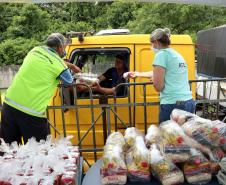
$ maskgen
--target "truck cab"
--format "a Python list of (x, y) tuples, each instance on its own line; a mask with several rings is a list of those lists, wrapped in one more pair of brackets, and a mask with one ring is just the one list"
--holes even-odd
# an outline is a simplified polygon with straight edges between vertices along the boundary
[[(109, 96), (92, 93), (90, 90), (88, 94), (82, 94), (78, 92), (69, 93), (69, 104), (62, 100), (64, 95), (59, 88), (53, 97), (50, 105), (57, 108), (49, 109), (48, 113), (50, 122), (58, 129), (60, 133), (74, 136), (73, 143), (86, 149), (93, 148), (94, 142), (97, 149), (103, 147), (107, 134), (112, 131), (119, 130), (123, 130), (128, 127), (134, 126), (145, 132), (146, 128), (151, 124), (158, 124), (159, 102), (159, 93), (155, 91), (153, 86), (149, 79), (141, 78), (129, 79), (122, 85), (126, 86), (126, 90), (122, 96)], [(150, 45), (150, 34), (135, 34), (121, 33), (113, 35), (109, 34), (89, 36), (83, 38), (79, 37), (72, 38), (72, 42), (67, 49), (67, 57), (70, 62), (75, 64), (81, 68), (83, 72), (95, 74), (98, 76), (102, 74), (108, 69), (114, 66), (115, 56), (118, 54), (124, 55), (127, 68), (128, 71), (151, 71), (154, 55)], [(186, 35), (171, 35), (171, 47), (178, 51), (185, 59), (188, 66), (189, 76), (189, 80), (195, 80), (195, 60), (194, 45), (190, 36)], [(195, 87), (192, 87), (194, 97), (195, 95)], [(64, 109), (59, 109), (60, 105)], [(67, 107), (66, 112), (64, 107)]]

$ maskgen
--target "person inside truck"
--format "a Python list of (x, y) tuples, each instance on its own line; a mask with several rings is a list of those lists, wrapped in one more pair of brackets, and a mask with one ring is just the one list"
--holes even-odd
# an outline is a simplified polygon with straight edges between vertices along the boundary
[(150, 40), (153, 52), (155, 53), (153, 64), (153, 71), (143, 72), (129, 72), (129, 77), (134, 78), (140, 76), (150, 78), (153, 82), (154, 87), (157, 92), (160, 92), (160, 102), (159, 123), (163, 122), (170, 119), (170, 115), (173, 109), (176, 108), (190, 112), (194, 114), (195, 108), (195, 104), (192, 98), (192, 92), (191, 92), (188, 80), (188, 70), (186, 62), (180, 53), (170, 47), (170, 30), (167, 28), (164, 29), (158, 28), (151, 33)]
[(45, 112), (48, 104), (56, 89), (59, 81), (66, 85), (71, 84), (73, 81), (69, 68), (75, 72), (80, 72), (79, 68), (73, 64), (66, 62), (62, 59), (65, 54), (65, 48), (67, 44), (66, 39), (61, 33), (51, 33), (46, 40), (46, 46), (39, 46), (35, 47), (28, 53), (23, 62), (11, 85), (6, 91), (5, 98), (2, 109), (1, 120), (1, 136), (7, 144), (16, 141), (20, 144), (22, 136), (25, 144), (30, 137), (35, 137), (37, 141), (42, 139), (46, 139), (47, 135), (49, 134), (48, 123)]
[(116, 88), (116, 86), (122, 83), (126, 83), (126, 79), (122, 77), (125, 72), (128, 72), (128, 68), (126, 62), (126, 58), (125, 56), (121, 54), (117, 54), (115, 58), (115, 67), (109, 68), (108, 70), (98, 77), (99, 81), (99, 83), (96, 83), (93, 87), (92, 85), (92, 89), (94, 92), (98, 92), (102, 94), (106, 94), (108, 95), (116, 93), (117, 96), (125, 96), (126, 92), (126, 90), (125, 86), (121, 86), (118, 88)]

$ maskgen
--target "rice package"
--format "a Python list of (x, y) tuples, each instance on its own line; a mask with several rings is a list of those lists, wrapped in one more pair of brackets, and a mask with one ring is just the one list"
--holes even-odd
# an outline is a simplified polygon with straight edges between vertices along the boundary
[(146, 182), (150, 180), (149, 158), (149, 154), (148, 150), (145, 145), (144, 140), (142, 136), (138, 136), (135, 140), (134, 146), (129, 149), (126, 154), (126, 163), (128, 171), (128, 177), (130, 181)]
[(170, 160), (161, 154), (160, 150), (158, 150), (156, 145), (152, 145), (151, 147), (150, 154), (150, 162), (151, 170), (153, 174), (153, 176), (157, 178), (162, 184), (163, 185), (182, 184), (184, 181), (184, 177), (182, 171)]
[(225, 157), (225, 153), (224, 152), (220, 147), (217, 147), (212, 149), (213, 159), (210, 159), (210, 161), (211, 171), (213, 175), (216, 175), (221, 168), (219, 164), (221, 160)]
[(183, 124), (182, 127), (186, 134), (188, 135), (197, 141), (201, 144), (211, 147), (216, 147), (220, 146), (223, 148), (224, 148), (226, 139), (225, 135), (226, 133), (225, 128), (226, 130), (226, 124), (223, 123), (219, 121), (215, 121), (213, 122), (210, 120), (197, 117), (198, 118), (194, 118)]
[(182, 129), (177, 123), (172, 120), (168, 120), (170, 121), (163, 122), (160, 126), (161, 140), (159, 145), (162, 152), (165, 155), (169, 158), (174, 162), (176, 163), (180, 162), (184, 162), (188, 160), (190, 156), (190, 146), (186, 143), (185, 138), (186, 140), (186, 136)]
[(201, 152), (195, 149), (191, 149), (191, 156), (189, 160), (189, 161), (186, 162), (183, 167), (183, 171), (186, 179), (188, 183), (193, 184), (205, 184), (211, 181), (212, 176), (211, 173), (210, 163), (204, 156)]
[(101, 182), (103, 185), (112, 184), (125, 184), (127, 180), (127, 170), (125, 162), (124, 153), (123, 149), (125, 144), (124, 139), (122, 134), (118, 132), (116, 132), (111, 134), (107, 140), (106, 144), (104, 148), (103, 159), (103, 164), (101, 170)]
[(147, 131), (147, 133), (145, 137), (145, 140), (146, 144), (148, 147), (153, 144), (157, 143), (160, 136), (160, 132), (159, 128), (155, 125), (150, 125)]
[(214, 130), (218, 133), (219, 137), (218, 135), (218, 140), (216, 141), (219, 147), (220, 146), (226, 153), (226, 123), (223, 122), (218, 120), (214, 120), (216, 121), (212, 121), (213, 129), (216, 129)]
[(221, 168), (221, 171), (218, 172), (217, 177), (219, 184), (226, 185), (226, 157), (224, 157), (219, 164)]
[(173, 120), (179, 124), (180, 125), (182, 125), (190, 119), (198, 116), (196, 116), (196, 115), (186, 111), (178, 109), (174, 109), (172, 112), (170, 118), (171, 116), (171, 120)]
[(126, 144), (128, 148), (133, 147), (135, 143), (136, 137), (140, 136), (144, 137), (143, 135), (137, 128), (133, 127), (130, 127), (126, 129), (125, 132), (124, 138), (126, 142)]

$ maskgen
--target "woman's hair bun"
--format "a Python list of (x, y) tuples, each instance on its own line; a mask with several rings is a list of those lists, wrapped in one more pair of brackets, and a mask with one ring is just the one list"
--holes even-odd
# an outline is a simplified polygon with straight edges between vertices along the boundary
[(170, 37), (170, 29), (169, 28), (165, 28), (163, 29), (165, 34)]

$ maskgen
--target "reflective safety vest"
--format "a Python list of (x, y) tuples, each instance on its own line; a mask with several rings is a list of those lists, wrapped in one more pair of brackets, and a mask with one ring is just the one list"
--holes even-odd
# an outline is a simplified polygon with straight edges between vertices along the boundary
[(18, 72), (15, 76), (11, 85), (7, 90), (5, 98), (5, 103), (19, 110), (31, 115), (41, 117), (45, 117), (45, 112), (51, 98), (53, 94), (56, 89), (59, 82), (59, 77), (62, 72), (67, 69), (67, 67), (63, 60), (54, 52), (44, 46), (39, 46), (41, 47), (36, 47), (31, 50), (24, 59), (23, 63)]

